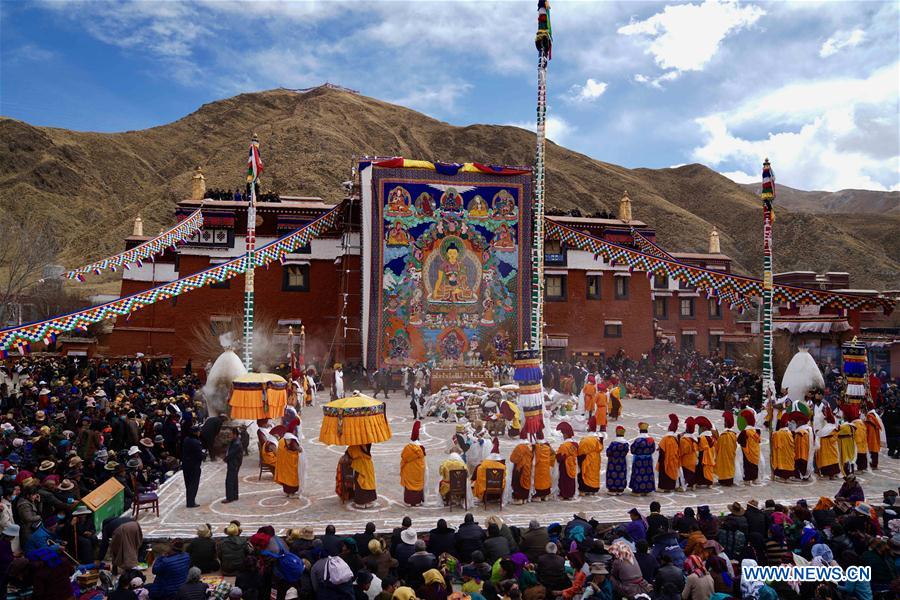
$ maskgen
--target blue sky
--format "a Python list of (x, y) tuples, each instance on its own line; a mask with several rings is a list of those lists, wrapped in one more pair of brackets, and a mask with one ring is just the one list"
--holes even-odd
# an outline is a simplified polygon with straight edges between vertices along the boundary
[[(900, 5), (894, 2), (831, 2), (755, 3), (704, 0), (690, 3), (554, 1), (551, 8), (555, 53), (549, 69), (550, 139), (595, 158), (629, 167), (666, 167), (699, 161), (739, 181), (758, 181), (761, 160), (769, 155), (781, 183), (805, 189), (900, 189)], [(207, 102), (241, 93), (278, 87), (302, 88), (328, 81), (410, 107), (453, 124), (492, 123), (534, 126), (536, 2), (275, 2), (173, 1), (107, 3), (102, 0), (0, 1), (0, 114), (36, 124), (97, 131), (141, 129), (174, 121)]]

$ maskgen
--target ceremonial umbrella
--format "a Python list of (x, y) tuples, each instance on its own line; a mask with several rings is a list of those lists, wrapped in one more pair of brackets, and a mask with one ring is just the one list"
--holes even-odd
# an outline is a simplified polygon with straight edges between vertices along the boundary
[(392, 435), (386, 416), (386, 407), (385, 403), (356, 392), (353, 395), (330, 402), (323, 406), (324, 417), (320, 429), (319, 440), (328, 445), (343, 445), (347, 446), (373, 444), (389, 440)]
[(234, 380), (232, 384), (232, 393), (229, 401), (231, 418), (237, 420), (250, 420), (279, 418), (283, 415), (287, 400), (287, 381), (277, 374), (265, 373), (247, 373)]

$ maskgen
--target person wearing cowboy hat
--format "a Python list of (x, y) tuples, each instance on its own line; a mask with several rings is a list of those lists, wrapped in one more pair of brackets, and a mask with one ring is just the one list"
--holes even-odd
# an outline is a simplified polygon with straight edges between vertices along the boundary
[(589, 568), (589, 578), (585, 583), (585, 591), (591, 591), (590, 597), (596, 596), (600, 598), (613, 598), (613, 593), (612, 584), (608, 577), (609, 573), (604, 563), (592, 563)]
[(227, 576), (233, 575), (242, 569), (245, 561), (248, 555), (248, 547), (247, 542), (240, 537), (242, 531), (240, 521), (233, 520), (224, 528), (225, 538), (218, 543), (217, 553), (223, 574)]

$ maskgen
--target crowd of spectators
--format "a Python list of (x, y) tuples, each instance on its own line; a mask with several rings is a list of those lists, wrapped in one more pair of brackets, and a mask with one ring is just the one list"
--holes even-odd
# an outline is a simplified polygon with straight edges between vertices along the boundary
[(579, 394), (589, 374), (598, 374), (603, 382), (614, 378), (627, 386), (629, 395), (633, 397), (660, 398), (679, 403), (696, 405), (717, 410), (733, 409), (740, 406), (754, 406), (758, 411), (762, 403), (761, 380), (758, 374), (716, 355), (705, 356), (698, 352), (679, 349), (672, 343), (660, 342), (650, 352), (637, 360), (628, 358), (623, 351), (602, 360), (571, 358), (567, 361), (552, 361), (545, 364), (544, 387)]
[[(394, 531), (378, 534), (372, 522), (360, 533), (339, 536), (331, 524), (318, 537), (312, 527), (289, 529), (282, 538), (269, 525), (246, 537), (236, 521), (229, 524), (217, 542), (210, 540), (211, 529), (202, 526), (192, 541), (175, 540), (167, 554), (154, 565), (155, 576), (176, 599), (191, 583), (189, 569), (207, 572), (219, 569), (233, 576), (241, 598), (269, 598), (272, 591), (279, 600), (292, 588), (300, 599), (391, 600), (470, 600), (563, 599), (761, 600), (815, 598), (819, 600), (866, 600), (896, 598), (900, 591), (900, 527), (895, 490), (885, 491), (879, 503), (868, 502), (859, 482), (849, 477), (835, 495), (786, 506), (771, 500), (729, 504), (727, 514), (715, 515), (708, 505), (690, 508), (666, 516), (658, 502), (650, 502), (648, 513), (633, 507), (622, 524), (603, 524), (580, 512), (566, 522), (543, 524), (533, 519), (527, 527), (510, 526), (494, 514), (481, 524), (469, 513), (456, 529), (440, 518), (433, 528), (417, 529), (409, 516)], [(742, 581), (741, 566), (870, 566), (871, 582)]]
[(143, 550), (143, 538), (139, 525), (126, 516), (106, 521), (98, 533), (91, 511), (81, 504), (81, 499), (112, 478), (123, 487), (124, 509), (127, 515), (135, 501), (152, 493), (156, 486), (179, 471), (183, 436), (197, 434), (197, 425), (207, 417), (203, 406), (192, 399), (200, 384), (189, 363), (181, 374), (172, 373), (168, 360), (129, 359), (115, 360), (32, 356), (0, 364), (0, 533), (0, 598), (6, 598), (9, 589), (31, 589), (35, 598), (67, 597), (68, 579), (76, 564), (89, 564), (109, 556), (116, 571), (135, 567)]

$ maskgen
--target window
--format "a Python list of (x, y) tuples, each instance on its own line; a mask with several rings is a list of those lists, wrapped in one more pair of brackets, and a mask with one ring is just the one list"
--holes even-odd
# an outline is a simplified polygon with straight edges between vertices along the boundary
[(654, 317), (658, 319), (664, 320), (668, 319), (668, 309), (667, 311), (668, 303), (666, 297), (660, 297), (654, 299)]
[(721, 353), (721, 336), (717, 334), (709, 334), (709, 353)]
[(680, 314), (681, 318), (693, 318), (695, 314), (694, 309), (694, 298), (681, 298), (680, 301)]
[(622, 327), (621, 323), (613, 324), (608, 323), (604, 325), (604, 337), (618, 338), (622, 336)]
[(709, 319), (722, 319), (722, 308), (719, 302), (715, 298), (711, 298), (708, 300), (709, 314)]
[(566, 265), (566, 253), (560, 240), (545, 240), (544, 249), (544, 258), (545, 264), (552, 265)]
[(587, 299), (596, 300), (601, 298), (601, 287), (602, 275), (587, 275)]
[(309, 265), (285, 265), (283, 269), (283, 291), (300, 291), (302, 292), (309, 291)]
[(696, 291), (696, 287), (682, 280), (679, 280), (678, 284), (678, 288), (679, 290), (688, 291)]
[(695, 347), (695, 334), (686, 334), (682, 333), (681, 338), (681, 349), (684, 351), (694, 351)]
[(655, 275), (653, 279), (653, 287), (656, 289), (668, 289), (668, 277), (665, 275)]
[(545, 298), (549, 301), (564, 301), (566, 298), (566, 275), (545, 275)]
[(615, 282), (615, 293), (616, 299), (624, 299), (628, 298), (629, 284), (629, 278), (624, 276), (614, 276)]

